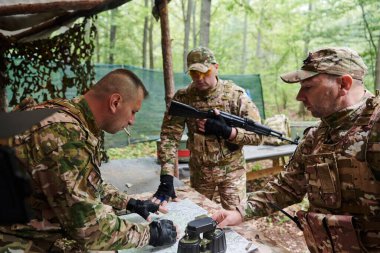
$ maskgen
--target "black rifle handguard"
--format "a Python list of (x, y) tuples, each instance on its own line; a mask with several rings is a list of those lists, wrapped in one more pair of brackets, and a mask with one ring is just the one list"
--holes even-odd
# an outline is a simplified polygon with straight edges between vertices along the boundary
[[(243, 118), (226, 112), (220, 111), (220, 115), (230, 127), (237, 127), (242, 128), (248, 131), (254, 132), (260, 135), (269, 136), (275, 137), (284, 141), (288, 141), (292, 144), (298, 145), (298, 138), (293, 140), (283, 137), (283, 134), (268, 127), (260, 124), (254, 121), (247, 118)], [(172, 100), (170, 106), (168, 113), (169, 115), (182, 117), (189, 118), (215, 118), (215, 114), (211, 111), (205, 112), (206, 111), (201, 111), (195, 108), (183, 103), (176, 101)]]

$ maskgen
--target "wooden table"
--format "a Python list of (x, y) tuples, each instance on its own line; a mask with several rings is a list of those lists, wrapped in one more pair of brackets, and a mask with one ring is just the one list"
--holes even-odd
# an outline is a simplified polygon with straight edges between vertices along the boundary
[(244, 149), (244, 155), (247, 163), (249, 163), (264, 160), (272, 160), (272, 166), (267, 168), (259, 169), (261, 170), (247, 172), (247, 181), (252, 180), (271, 175), (279, 174), (283, 169), (284, 164), (285, 166), (285, 158), (291, 156), (294, 152), (297, 146), (295, 145), (269, 146), (271, 145), (261, 145), (257, 146), (244, 146), (243, 151)]
[[(297, 146), (295, 145), (290, 145), (274, 146), (266, 145), (250, 146), (246, 145), (243, 149), (245, 159), (247, 163), (252, 163), (257, 161), (268, 160), (272, 161), (271, 167), (260, 169), (261, 170), (247, 172), (247, 181), (256, 179), (272, 175), (276, 175), (282, 171), (285, 164), (285, 159), (293, 154)], [(179, 169), (182, 170), (188, 171), (189, 167), (188, 163), (179, 163)]]

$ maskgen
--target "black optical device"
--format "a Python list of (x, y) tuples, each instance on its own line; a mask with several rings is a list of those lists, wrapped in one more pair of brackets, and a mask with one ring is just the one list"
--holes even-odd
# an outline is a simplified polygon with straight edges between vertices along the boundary
[[(185, 234), (180, 240), (178, 245), (178, 249), (177, 253), (225, 253), (227, 248), (225, 234), (223, 230), (216, 227), (217, 224), (212, 218), (203, 216), (188, 223)], [(203, 235), (201, 238), (201, 233)]]

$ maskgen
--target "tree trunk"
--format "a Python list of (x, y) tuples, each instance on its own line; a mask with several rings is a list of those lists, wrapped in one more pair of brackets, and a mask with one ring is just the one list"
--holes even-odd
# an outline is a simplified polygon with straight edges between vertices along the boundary
[[(306, 28), (306, 36), (304, 36), (304, 57), (306, 58), (307, 54), (308, 56), (310, 40), (311, 28), (311, 21), (312, 23), (310, 16), (312, 15), (308, 15), (307, 23)], [(304, 119), (307, 113), (307, 111), (303, 103), (299, 103), (298, 114), (303, 119)], [(308, 12), (311, 13), (313, 8), (311, 0), (309, 0), (308, 8)]]
[(160, 3), (159, 9), (161, 28), (161, 40), (163, 60), (164, 83), (165, 85), (165, 98), (166, 106), (168, 106), (174, 94), (175, 87), (174, 86), (174, 81), (172, 61), (172, 53), (171, 46), (170, 31), (168, 13), (168, 0), (161, 0)]
[(193, 0), (188, 0), (186, 15), (184, 22), (184, 41), (183, 60), (183, 71), (186, 72), (187, 68), (187, 56), (189, 49), (189, 41), (191, 25), (191, 17), (193, 6)]
[(4, 48), (4, 45), (0, 45), (0, 112), (6, 112), (7, 110), (8, 103), (7, 100), (6, 91), (7, 77), (6, 70), (7, 68), (5, 58), (5, 54), (6, 48)]
[(7, 105), (6, 88), (6, 79), (4, 75), (5, 75), (5, 69), (3, 65), (5, 65), (3, 60), (1, 64), (0, 62), (1, 67), (0, 65), (1, 70), (0, 75), (0, 112), (6, 112), (7, 110)]
[[(245, 74), (245, 72), (247, 64), (247, 42), (248, 24), (248, 13), (249, 12), (245, 11), (244, 20), (243, 34), (242, 49), (241, 70), (241, 73), (244, 74)], [(248, 0), (247, 3), (249, 6), (249, 2), (251, 1)]]
[(259, 22), (258, 27), (257, 39), (256, 52), (255, 51), (256, 58), (260, 58), (261, 56), (261, 43), (262, 37), (261, 28), (263, 20), (264, 12), (263, 8), (260, 12)]
[[(153, 15), (150, 15), (149, 24), (149, 67), (150, 69), (154, 69), (154, 57), (153, 50), (154, 52), (153, 35), (153, 30), (154, 20)], [(151, 6), (154, 6), (154, 1), (156, 0), (151, 0)]]
[(110, 45), (109, 60), (109, 64), (113, 64), (114, 62), (114, 56), (116, 36), (116, 31), (117, 27), (115, 23), (116, 13), (117, 13), (117, 9), (112, 9), (111, 12), (111, 16), (110, 33)]
[[(145, 16), (144, 20), (143, 37), (142, 54), (142, 66), (143, 68), (147, 68), (147, 53), (148, 35), (149, 30), (148, 23), (148, 16)], [(145, 6), (147, 9), (148, 5), (148, 0), (145, 0)]]
[(375, 90), (380, 90), (380, 37), (379, 35), (378, 44), (376, 58), (375, 77)]
[(96, 52), (96, 60), (98, 64), (100, 61), (100, 49), (99, 34), (99, 26), (97, 29), (96, 38), (96, 42), (95, 40), (96, 46), (95, 48)]
[[(309, 50), (310, 38), (311, 22), (310, 15), (308, 15), (308, 21), (306, 27), (306, 36), (304, 36), (304, 56), (306, 57), (308, 54)], [(308, 8), (308, 12), (311, 13), (312, 9), (312, 2), (309, 0)]]
[(211, 12), (211, 0), (202, 0), (201, 10), (200, 23), (200, 46), (208, 47), (209, 43), (210, 22)]
[(193, 48), (197, 47), (197, 32), (196, 28), (197, 30), (196, 21), (196, 7), (197, 3), (195, 0), (193, 3), (192, 17), (193, 21), (192, 31), (193, 37)]

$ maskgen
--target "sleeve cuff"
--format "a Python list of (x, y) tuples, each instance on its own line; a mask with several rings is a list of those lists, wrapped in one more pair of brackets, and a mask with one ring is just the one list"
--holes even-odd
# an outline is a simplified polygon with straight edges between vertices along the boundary
[(161, 171), (160, 175), (170, 175), (174, 177), (175, 167), (173, 164), (168, 164), (164, 165), (161, 169)]
[(236, 207), (236, 209), (240, 214), (241, 215), (243, 220), (245, 220), (245, 208), (241, 205), (240, 205)]
[(245, 133), (244, 132), (241, 128), (236, 128), (237, 134), (234, 140), (234, 141), (239, 142), (241, 142), (244, 138)]

